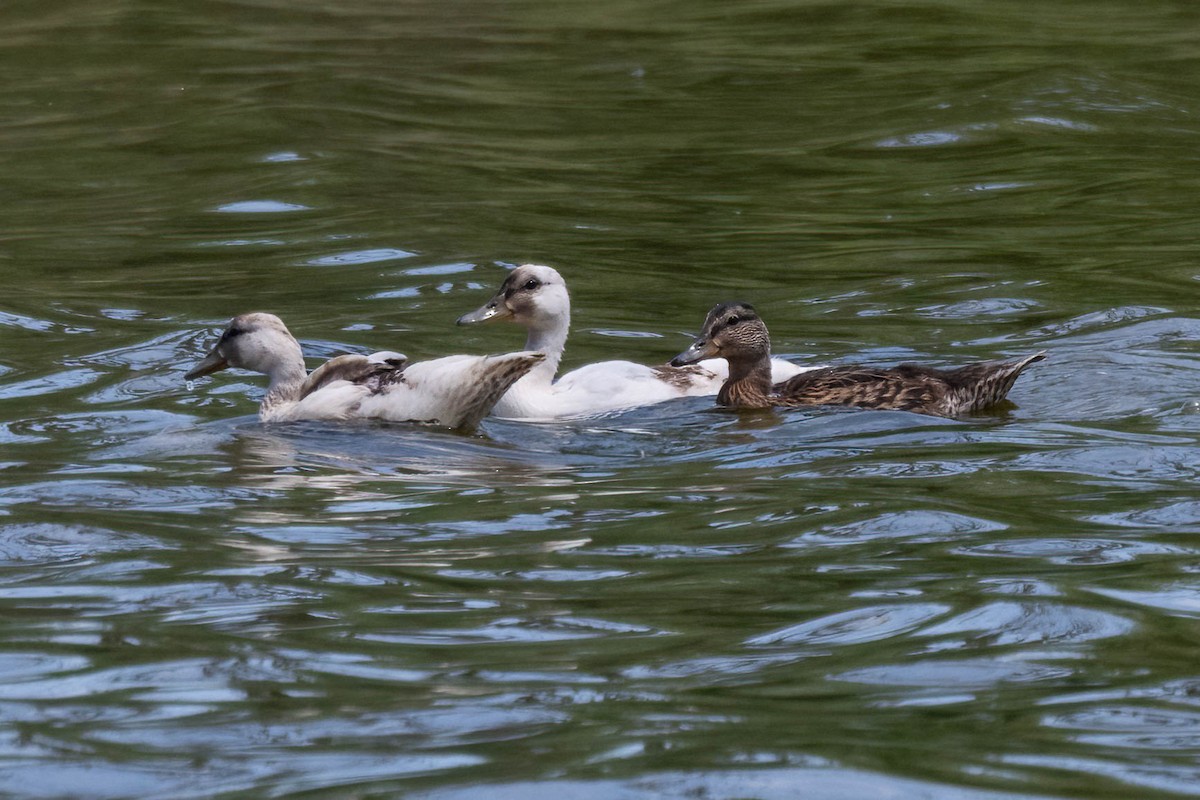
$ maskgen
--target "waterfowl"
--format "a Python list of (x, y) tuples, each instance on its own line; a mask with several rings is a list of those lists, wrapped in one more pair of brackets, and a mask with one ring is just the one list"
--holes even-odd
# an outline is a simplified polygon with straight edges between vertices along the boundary
[(874, 409), (894, 409), (941, 416), (959, 416), (986, 408), (1003, 400), (1026, 365), (1045, 359), (1044, 351), (1015, 361), (996, 361), (976, 363), (955, 369), (942, 370), (910, 364), (887, 368), (854, 365), (825, 367), (808, 371), (781, 382), (772, 382), (769, 364), (770, 342), (766, 325), (751, 305), (740, 302), (729, 302), (716, 305), (708, 314), (700, 338), (670, 363), (682, 366), (704, 358), (720, 357), (729, 361), (729, 376), (718, 394), (717, 403), (736, 409), (756, 409), (777, 406), (843, 405)]
[[(547, 358), (521, 379), (494, 405), (494, 415), (510, 418), (558, 418), (581, 417), (662, 402), (679, 397), (716, 394), (728, 375), (728, 367), (722, 360), (709, 360), (687, 366), (650, 366), (622, 360), (599, 362), (581, 367), (554, 379), (566, 345), (570, 323), (570, 301), (564, 278), (552, 267), (528, 264), (512, 269), (495, 295), (476, 311), (464, 315), (456, 321), (460, 325), (507, 319), (527, 328), (526, 350), (542, 352)], [(777, 381), (801, 372), (803, 368), (778, 358), (772, 362)]]
[(234, 317), (205, 358), (184, 376), (189, 381), (233, 366), (267, 374), (271, 380), (258, 412), (263, 422), (366, 418), (405, 422), (421, 422), (456, 428), (471, 427), (490, 412), (495, 402), (517, 381), (546, 358), (539, 352), (520, 352), (494, 356), (457, 355), (410, 364), (405, 356), (392, 352), (334, 357), (308, 375), (299, 343), (276, 315), (259, 312)]

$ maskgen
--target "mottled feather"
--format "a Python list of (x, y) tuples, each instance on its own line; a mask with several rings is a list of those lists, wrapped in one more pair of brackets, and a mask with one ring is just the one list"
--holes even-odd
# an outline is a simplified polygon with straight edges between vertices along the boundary
[(699, 381), (711, 381), (717, 377), (712, 371), (702, 366), (694, 365), (678, 367), (668, 365), (650, 366), (654, 374), (665, 383), (681, 390), (688, 390)]
[(395, 353), (396, 358), (380, 358), (355, 354), (346, 354), (337, 356), (324, 363), (310, 373), (301, 389), (299, 399), (303, 399), (313, 393), (337, 381), (345, 381), (356, 384), (364, 384), (376, 392), (382, 391), (386, 386), (403, 382), (403, 371), (407, 364), (407, 359)]
[(956, 416), (981, 410), (1003, 400), (1024, 368), (1031, 363), (1045, 359), (1043, 352), (1015, 361), (997, 361), (972, 364), (957, 369), (943, 370), (906, 363), (892, 368), (837, 366), (808, 371), (773, 386), (770, 395), (772, 404), (781, 406), (842, 405), (876, 409), (892, 409), (944, 416)]

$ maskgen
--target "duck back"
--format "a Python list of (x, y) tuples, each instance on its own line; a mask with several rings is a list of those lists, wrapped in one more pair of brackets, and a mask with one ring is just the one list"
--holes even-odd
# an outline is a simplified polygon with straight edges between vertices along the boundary
[(956, 416), (984, 409), (1003, 400), (1025, 367), (1044, 358), (1045, 354), (1040, 352), (1020, 360), (1008, 362), (982, 362), (950, 370), (943, 370), (910, 364), (887, 368), (848, 366), (827, 367), (802, 373), (772, 387), (773, 404), (784, 406), (826, 405), (843, 405), (875, 409), (891, 409), (946, 416)]

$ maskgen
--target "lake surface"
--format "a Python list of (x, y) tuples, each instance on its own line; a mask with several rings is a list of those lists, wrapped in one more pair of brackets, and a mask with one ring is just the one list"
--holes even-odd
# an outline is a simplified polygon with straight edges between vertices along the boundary
[[(1120, 798), (1200, 795), (1200, 299), (1200, 6), (1163, 2), (479, 2), (256, 0), (173, 3), (9, 3), (0, 8), (0, 277), (0, 793), (18, 798), (382, 797), (449, 798)], [(313, 363), (340, 352), (397, 349), (415, 358), (519, 349), (519, 328), (453, 326), (522, 262), (553, 264), (573, 288), (574, 326), (565, 367), (618, 357), (660, 364), (685, 347), (715, 301), (749, 299), (769, 323), (776, 353), (804, 363), (961, 363), (1048, 350), (1012, 391), (1013, 407), (957, 422), (902, 413), (820, 409), (736, 416), (699, 397), (580, 422), (533, 424), (488, 419), (473, 436), (405, 425), (258, 424), (262, 376), (228, 371), (188, 389), (182, 377), (233, 313), (272, 310), (289, 323)]]

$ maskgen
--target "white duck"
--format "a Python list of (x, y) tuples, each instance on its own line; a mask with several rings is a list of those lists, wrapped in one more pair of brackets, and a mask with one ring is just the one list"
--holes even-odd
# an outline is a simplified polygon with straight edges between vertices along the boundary
[(207, 356), (184, 377), (189, 381), (233, 366), (267, 374), (271, 382), (258, 410), (261, 421), (372, 419), (436, 424), (454, 428), (471, 427), (489, 413), (497, 400), (517, 381), (546, 358), (541, 352), (521, 352), (495, 356), (456, 355), (412, 364), (401, 354), (389, 352), (337, 356), (307, 375), (300, 345), (276, 315), (258, 312), (237, 316), (231, 321)]
[[(513, 385), (494, 407), (493, 415), (510, 418), (552, 418), (581, 417), (662, 402), (679, 397), (717, 394), (728, 375), (728, 364), (722, 359), (709, 359), (688, 367), (649, 366), (626, 361), (607, 361), (586, 365), (554, 379), (565, 348), (570, 322), (570, 301), (564, 279), (551, 266), (523, 265), (511, 271), (496, 294), (482, 307), (457, 319), (460, 325), (496, 320), (510, 320), (527, 328), (526, 350), (544, 352), (546, 359)], [(774, 380), (784, 380), (804, 370), (782, 359), (772, 359)]]

